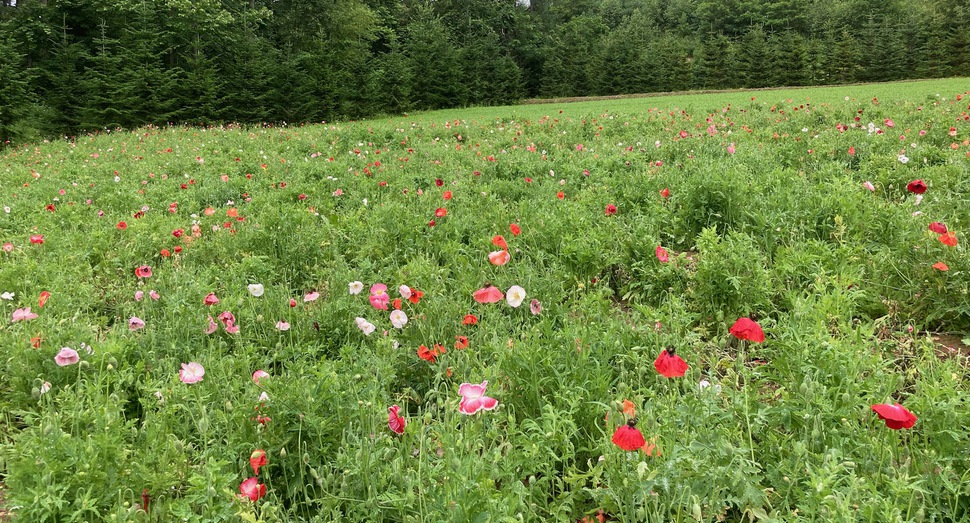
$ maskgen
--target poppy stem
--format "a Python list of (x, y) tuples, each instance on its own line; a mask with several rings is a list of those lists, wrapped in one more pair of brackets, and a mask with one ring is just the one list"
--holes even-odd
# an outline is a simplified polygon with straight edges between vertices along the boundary
[(738, 359), (740, 363), (740, 368), (739, 372), (742, 380), (742, 392), (744, 399), (743, 409), (745, 420), (747, 435), (752, 463), (756, 463), (755, 454), (755, 448), (753, 444), (753, 440), (749, 407), (749, 395), (747, 391), (748, 385), (745, 362), (746, 358), (745, 350), (747, 343), (744, 339), (739, 341), (739, 350)]

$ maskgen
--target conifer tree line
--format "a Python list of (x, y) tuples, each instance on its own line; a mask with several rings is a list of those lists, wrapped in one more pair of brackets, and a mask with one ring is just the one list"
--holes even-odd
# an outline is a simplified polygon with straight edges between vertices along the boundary
[(583, 96), (699, 89), (811, 85), (970, 75), (970, 6), (948, 0), (503, 0), (0, 0), (0, 139), (17, 141), (108, 128), (174, 123), (200, 124), (274, 122), (316, 122), (448, 107), (507, 104), (529, 97)]

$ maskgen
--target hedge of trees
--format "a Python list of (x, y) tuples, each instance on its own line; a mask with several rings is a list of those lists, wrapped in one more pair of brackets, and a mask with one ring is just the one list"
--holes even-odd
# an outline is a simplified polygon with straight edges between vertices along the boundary
[(222, 122), (309, 122), (457, 106), (507, 104), (529, 97), (581, 96), (696, 89), (804, 85), (970, 75), (970, 7), (948, 0), (113, 0), (111, 0), (4, 0), (0, 8), (0, 139), (24, 140), (94, 129), (173, 123), (210, 124)]

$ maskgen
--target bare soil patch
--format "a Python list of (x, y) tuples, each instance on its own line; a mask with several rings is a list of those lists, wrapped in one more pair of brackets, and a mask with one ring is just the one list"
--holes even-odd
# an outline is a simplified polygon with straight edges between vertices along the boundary
[(942, 359), (955, 358), (961, 358), (965, 364), (970, 362), (970, 346), (964, 343), (961, 337), (953, 334), (943, 333), (932, 335), (933, 340), (936, 344), (936, 353)]

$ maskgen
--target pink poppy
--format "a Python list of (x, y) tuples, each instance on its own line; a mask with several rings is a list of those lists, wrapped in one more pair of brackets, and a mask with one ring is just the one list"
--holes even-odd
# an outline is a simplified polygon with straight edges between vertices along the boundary
[(474, 293), (474, 298), (477, 303), (496, 303), (505, 298), (505, 294), (495, 286), (487, 285), (487, 286), (477, 290)]
[(382, 310), (387, 310), (390, 299), (386, 285), (378, 283), (373, 285), (370, 290), (369, 302), (375, 309)]
[(494, 251), (489, 253), (488, 258), (490, 262), (494, 265), (498, 266), (502, 266), (506, 264), (510, 261), (510, 253), (506, 250), (502, 250), (498, 251)]
[(658, 260), (662, 263), (667, 263), (669, 260), (669, 255), (667, 251), (662, 246), (657, 246), (655, 250), (655, 254)]
[(12, 322), (23, 321), (28, 321), (37, 318), (38, 316), (36, 313), (32, 313), (30, 307), (25, 308), (17, 309), (13, 312), (12, 318)]
[(252, 373), (252, 377), (253, 381), (259, 386), (261, 379), (266, 378), (270, 376), (266, 371), (260, 369)]
[(462, 383), (459, 388), (459, 393), (462, 397), (459, 406), (459, 410), (462, 414), (471, 415), (476, 413), (480, 410), (493, 410), (498, 404), (498, 400), (484, 395), (488, 384), (487, 380), (478, 385), (467, 383)]
[(11, 243), (8, 242), (3, 244), (2, 249), (5, 252), (9, 253), (13, 251), (15, 246)]
[(54, 358), (55, 361), (58, 366), (66, 366), (74, 364), (79, 361), (79, 356), (76, 351), (64, 346)]
[(304, 302), (311, 302), (317, 300), (319, 297), (319, 293), (314, 291), (306, 294), (303, 299)]
[(871, 192), (875, 191), (875, 187), (870, 181), (866, 181), (862, 184), (864, 188)]
[(226, 326), (234, 325), (236, 320), (233, 314), (229, 311), (225, 311), (218, 315), (217, 319), (221, 322)]
[(250, 477), (242, 482), (240, 485), (241, 498), (256, 502), (266, 494), (266, 485), (257, 482), (259, 481), (257, 477)]
[(152, 271), (150, 266), (144, 265), (136, 268), (135, 273), (136, 277), (141, 278), (148, 278), (152, 276)]
[(388, 426), (390, 430), (397, 434), (403, 434), (407, 424), (406, 419), (402, 417), (398, 414), (400, 408), (398, 405), (394, 405), (388, 408)]
[(946, 225), (940, 222), (932, 222), (928, 227), (930, 231), (939, 234), (945, 234), (949, 231)]
[(190, 362), (188, 363), (182, 363), (179, 373), (179, 380), (186, 384), (193, 384), (203, 380), (205, 372), (204, 367), (200, 364), (196, 362)]
[(142, 301), (144, 297), (144, 292), (140, 290), (135, 292), (134, 297), (135, 301), (138, 302)]
[(393, 310), (390, 315), (390, 320), (393, 326), (398, 329), (402, 329), (404, 325), (408, 322), (408, 318), (405, 312), (401, 310)]
[(918, 418), (899, 403), (893, 405), (887, 404), (879, 404), (871, 405), (872, 410), (876, 412), (880, 419), (884, 420), (888, 428), (895, 430), (912, 428), (915, 424)]
[(290, 329), (290, 325), (287, 321), (280, 320), (275, 324), (275, 328), (278, 330), (282, 331), (286, 331)]
[(376, 330), (376, 327), (365, 319), (361, 317), (356, 317), (355, 321), (359, 329), (361, 329), (364, 334), (368, 336)]
[(153, 301), (157, 301), (160, 297), (159, 293), (154, 290), (150, 290), (152, 291), (149, 291), (149, 296)]
[(410, 287), (406, 285), (400, 285), (398, 291), (403, 299), (408, 299), (412, 296), (412, 291)]
[(205, 332), (206, 335), (212, 334), (217, 331), (218, 325), (210, 315), (207, 319), (208, 323)]
[(136, 331), (141, 329), (145, 327), (145, 322), (141, 319), (135, 316), (133, 316), (129, 319), (129, 323), (128, 327), (130, 331)]
[(232, 334), (237, 334), (241, 328), (237, 325), (233, 324), (225, 325), (225, 329), (227, 333)]
[(33, 244), (43, 244), (44, 242), (44, 236), (42, 235), (31, 235), (29, 238), (30, 243)]
[(533, 299), (530, 303), (530, 311), (533, 315), (537, 315), (541, 313), (542, 307), (541, 303), (538, 299)]
[(219, 303), (220, 301), (214, 293), (211, 292), (205, 296), (204, 301), (204, 306), (211, 306)]

